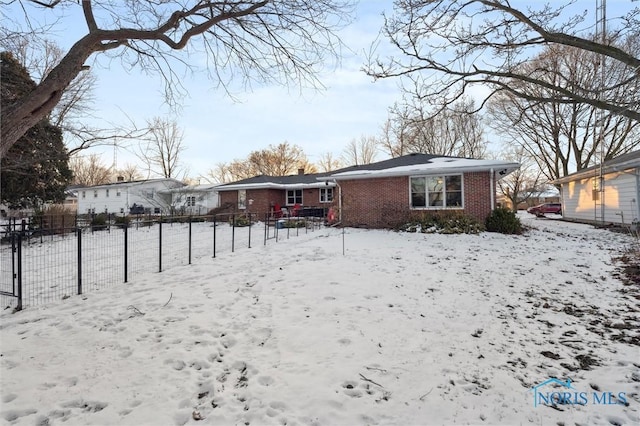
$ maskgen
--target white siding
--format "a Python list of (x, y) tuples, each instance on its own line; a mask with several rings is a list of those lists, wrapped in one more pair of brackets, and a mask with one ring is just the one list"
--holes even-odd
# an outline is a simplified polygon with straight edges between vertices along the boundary
[(170, 194), (162, 193), (168, 189), (183, 185), (179, 182), (171, 179), (154, 179), (154, 180), (135, 182), (127, 182), (83, 188), (78, 191), (78, 214), (85, 214), (92, 211), (96, 213), (123, 213), (128, 214), (132, 204), (142, 205), (153, 213), (158, 209), (161, 213), (166, 214), (170, 212)]
[[(206, 214), (210, 210), (219, 206), (219, 195), (217, 190), (212, 188), (209, 190), (194, 190), (190, 191), (186, 189), (173, 192), (172, 195), (172, 205), (176, 212), (180, 214)], [(192, 205), (189, 201), (190, 198), (195, 199), (195, 203)]]
[[(606, 174), (604, 178), (604, 223), (629, 224), (640, 218), (638, 206), (638, 192), (637, 179), (635, 174), (636, 170), (632, 169), (624, 172)], [(563, 214), (564, 218), (582, 221), (601, 221), (601, 204), (593, 200), (594, 178), (584, 178), (562, 184), (562, 192)]]

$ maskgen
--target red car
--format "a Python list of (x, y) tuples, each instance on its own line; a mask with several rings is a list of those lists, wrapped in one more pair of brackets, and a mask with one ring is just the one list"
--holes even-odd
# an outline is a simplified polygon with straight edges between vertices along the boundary
[(543, 216), (548, 213), (562, 214), (562, 207), (560, 203), (545, 203), (531, 207), (526, 211), (529, 213), (534, 214), (539, 217)]

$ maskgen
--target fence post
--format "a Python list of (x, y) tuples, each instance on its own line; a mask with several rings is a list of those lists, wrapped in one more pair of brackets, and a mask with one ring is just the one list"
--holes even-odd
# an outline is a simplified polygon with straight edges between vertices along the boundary
[(232, 225), (232, 246), (231, 250), (233, 254), (234, 251), (235, 243), (235, 229), (236, 219), (236, 215), (234, 212), (233, 216)]
[(188, 223), (188, 264), (190, 265), (192, 262), (192, 223), (191, 216), (189, 216)]
[[(18, 277), (16, 267), (17, 248), (16, 244), (17, 236), (15, 229), (11, 233), (11, 241), (12, 247), (11, 251), (12, 269), (12, 294), (16, 295), (16, 282)], [(15, 219), (14, 224), (15, 226)]]
[(159, 226), (159, 267), (158, 272), (162, 272), (162, 217), (160, 217)]
[(78, 295), (82, 294), (82, 229), (78, 227), (77, 230), (77, 260), (78, 264), (77, 277), (77, 293)]
[(17, 300), (18, 298), (16, 310), (22, 310), (23, 306), (23, 301), (22, 286), (23, 282), (22, 265), (22, 235), (18, 233), (17, 238)]
[(251, 229), (252, 225), (251, 218), (251, 213), (247, 213), (249, 223), (248, 238), (248, 248), (251, 248)]
[(124, 283), (128, 283), (128, 224), (125, 218), (123, 229), (124, 233)]
[(213, 218), (213, 258), (217, 257), (216, 256), (216, 234), (217, 222), (217, 218), (215, 215)]
[(267, 235), (268, 229), (268, 217), (269, 213), (265, 213), (265, 217), (264, 224), (265, 222), (264, 233), (264, 245), (266, 246), (268, 234)]

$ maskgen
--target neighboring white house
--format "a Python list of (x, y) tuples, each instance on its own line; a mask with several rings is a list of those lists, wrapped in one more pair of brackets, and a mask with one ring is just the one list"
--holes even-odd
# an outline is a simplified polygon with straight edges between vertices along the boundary
[(561, 198), (563, 215), (565, 219), (594, 223), (628, 225), (638, 221), (640, 217), (640, 151), (635, 151), (604, 162), (602, 168), (598, 165), (580, 171), (554, 181), (553, 184), (561, 184)]
[(166, 178), (114, 183), (81, 188), (77, 190), (78, 214), (97, 213), (106, 213), (129, 214), (133, 206), (140, 209), (135, 211), (151, 214), (169, 214), (171, 210), (171, 194), (169, 190), (185, 186), (185, 184), (175, 179)]
[(218, 184), (205, 184), (201, 185), (192, 185), (168, 190), (171, 195), (171, 204), (175, 212), (179, 214), (196, 215), (205, 214), (214, 208), (219, 207), (219, 195), (217, 189)]

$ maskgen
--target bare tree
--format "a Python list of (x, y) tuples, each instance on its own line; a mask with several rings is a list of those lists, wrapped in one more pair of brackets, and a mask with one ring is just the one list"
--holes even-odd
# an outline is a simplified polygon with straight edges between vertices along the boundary
[(328, 172), (336, 170), (342, 167), (342, 163), (339, 158), (335, 158), (333, 154), (329, 152), (321, 154), (320, 158), (318, 161), (318, 168), (320, 172)]
[(143, 178), (142, 174), (138, 167), (134, 164), (128, 163), (123, 166), (123, 167), (116, 170), (115, 174), (117, 178), (121, 178), (125, 181), (129, 182), (139, 180)]
[(506, 177), (498, 181), (498, 191), (507, 198), (513, 211), (517, 211), (519, 205), (532, 198), (538, 197), (545, 189), (544, 180), (541, 172), (536, 163), (526, 150), (521, 146), (508, 145), (507, 150), (500, 153), (504, 160), (516, 162), (520, 164), (520, 168), (511, 173)]
[(353, 139), (348, 143), (344, 150), (343, 155), (344, 163), (352, 165), (363, 165), (372, 163), (375, 159), (377, 154), (379, 142), (374, 136), (369, 136), (361, 135), (360, 140)]
[(112, 174), (112, 169), (104, 164), (100, 156), (96, 154), (90, 154), (92, 155), (84, 156), (76, 155), (70, 158), (69, 165), (73, 173), (73, 184), (80, 185), (90, 186), (106, 184), (111, 182)]
[(409, 103), (397, 104), (391, 109), (390, 117), (384, 127), (380, 139), (382, 147), (393, 157), (404, 155), (410, 153), (420, 153), (471, 158), (482, 158), (486, 153), (487, 141), (484, 137), (484, 131), (481, 117), (478, 112), (472, 113), (475, 109), (473, 100), (464, 98), (447, 107), (434, 116), (425, 111), (424, 105), (419, 102), (413, 104)]
[[(586, 104), (639, 121), (640, 113), (638, 101), (618, 98), (614, 94), (622, 84), (629, 91), (638, 92), (640, 61), (636, 53), (608, 42), (597, 42), (591, 35), (579, 31), (586, 15), (572, 15), (565, 10), (572, 2), (560, 5), (527, 6), (526, 11), (514, 8), (509, 0), (423, 0), (423, 1), (395, 1), (395, 14), (386, 20), (382, 32), (400, 54), (387, 59), (371, 57), (365, 72), (376, 78), (406, 76), (411, 82), (411, 91), (415, 96), (436, 106), (436, 112), (458, 99), (473, 87), (482, 86), (491, 88), (488, 98), (501, 91), (538, 103), (551, 101), (568, 104)], [(618, 67), (623, 77), (614, 85), (604, 84), (596, 88), (555, 84), (563, 81), (562, 74), (553, 79), (527, 74), (522, 65), (539, 52), (540, 47), (561, 45), (596, 54), (610, 66)], [(628, 37), (637, 39), (640, 34), (640, 8), (635, 7), (624, 16), (612, 18), (607, 22), (616, 39)], [(518, 88), (535, 86), (544, 89), (544, 95), (536, 98)], [(526, 83), (515, 87), (510, 83), (515, 80)]]
[(141, 146), (138, 155), (141, 160), (146, 164), (149, 171), (154, 174), (167, 178), (177, 178), (181, 173), (185, 174), (186, 170), (182, 165), (180, 161), (180, 154), (184, 151), (185, 147), (183, 143), (184, 136), (183, 132), (175, 121), (167, 118), (155, 117), (148, 122), (150, 130), (150, 137), (145, 145)]
[(303, 149), (297, 145), (290, 145), (287, 141), (276, 146), (270, 145), (268, 149), (252, 152), (248, 158), (248, 162), (253, 165), (258, 174), (277, 176), (284, 176), (296, 173), (301, 168), (309, 167), (309, 163)]
[(233, 179), (230, 172), (229, 167), (226, 163), (217, 163), (215, 168), (209, 170), (207, 174), (204, 178), (209, 182), (216, 183), (227, 183), (232, 181)]
[(245, 179), (259, 175), (280, 176), (284, 176), (297, 173), (299, 169), (304, 169), (306, 174), (315, 172), (315, 166), (310, 163), (301, 147), (285, 142), (277, 145), (270, 145), (267, 149), (251, 152), (247, 158), (242, 160), (235, 160), (228, 164), (218, 164), (216, 170), (210, 172), (215, 179), (227, 179), (231, 181)]
[[(100, 128), (87, 124), (87, 118), (95, 118), (92, 105), (95, 101), (93, 90), (98, 81), (95, 75), (88, 67), (78, 74), (67, 86), (58, 103), (51, 111), (48, 117), (52, 124), (62, 129), (69, 155), (73, 155), (82, 150), (97, 146), (123, 143), (131, 139), (138, 139), (144, 136), (148, 132), (146, 128), (139, 129), (131, 119), (127, 125), (105, 123), (106, 128)], [(0, 27), (0, 48), (12, 52), (15, 58), (22, 63), (36, 82), (41, 82), (64, 57), (64, 52), (58, 45), (48, 39), (39, 37), (32, 33), (23, 34), (7, 33), (7, 29)]]
[[(524, 148), (537, 163), (546, 178), (552, 180), (580, 170), (600, 161), (610, 159), (635, 149), (640, 145), (640, 122), (618, 114), (603, 114), (593, 106), (586, 104), (568, 104), (560, 102), (532, 102), (510, 92), (504, 92), (494, 96), (489, 105), (492, 126), (506, 139)], [(601, 84), (602, 77), (599, 73), (598, 57), (568, 46), (549, 46), (532, 61), (522, 65), (520, 71), (541, 80), (547, 80), (554, 86), (596, 88)], [(532, 98), (544, 98), (550, 96), (547, 89), (513, 79), (511, 86)], [(619, 67), (611, 67), (606, 75), (606, 85), (614, 86), (626, 77), (619, 72)], [(620, 84), (615, 94), (618, 98), (640, 101), (640, 93), (626, 91), (624, 84)]]
[(94, 0), (73, 1), (69, 0), (34, 0), (20, 3), (15, 9), (17, 13), (24, 11), (24, 24), (9, 20), (3, 20), (4, 33), (40, 33), (42, 29), (33, 27), (29, 18), (35, 7), (46, 11), (64, 7), (81, 7), (89, 33), (79, 39), (31, 93), (4, 109), (1, 125), (0, 158), (30, 128), (52, 111), (69, 85), (87, 66), (86, 62), (94, 54), (111, 52), (127, 65), (140, 67), (145, 71), (158, 73), (164, 78), (168, 102), (175, 102), (182, 89), (180, 75), (175, 68), (176, 64), (189, 65), (189, 54), (205, 52), (207, 60), (206, 68), (217, 83), (225, 87), (235, 74), (243, 77), (246, 82), (287, 82), (294, 81), (314, 87), (321, 87), (315, 76), (319, 68), (326, 65), (327, 56), (336, 57), (340, 40), (334, 33), (350, 16), (351, 0), (254, 0), (218, 1), (202, 0), (186, 7), (178, 0), (140, 0), (133, 2), (117, 2)]

